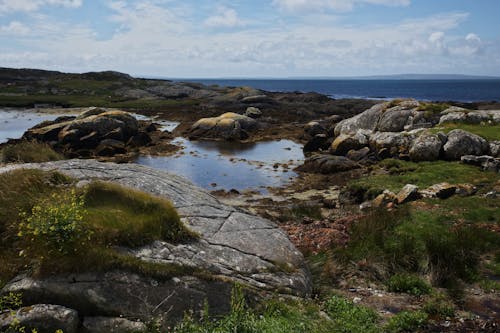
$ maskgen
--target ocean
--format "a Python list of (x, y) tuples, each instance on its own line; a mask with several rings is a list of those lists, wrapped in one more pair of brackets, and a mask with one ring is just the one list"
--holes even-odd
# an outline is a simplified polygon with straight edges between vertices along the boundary
[(500, 101), (500, 79), (469, 79), (463, 80), (459, 79), (447, 80), (402, 80), (396, 79), (384, 80), (338, 79), (332, 80), (324, 79), (308, 80), (296, 79), (188, 79), (184, 80), (174, 79), (178, 81), (184, 81), (197, 82), (209, 85), (216, 84), (222, 86), (248, 86), (269, 91), (290, 92), (294, 91), (322, 93), (336, 99), (343, 98), (385, 99), (404, 98), (412, 98), (427, 101), (450, 101), (467, 102), (490, 101)]

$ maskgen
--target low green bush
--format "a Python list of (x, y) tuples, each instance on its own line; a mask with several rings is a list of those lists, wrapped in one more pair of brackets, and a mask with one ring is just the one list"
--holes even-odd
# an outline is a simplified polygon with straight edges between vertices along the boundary
[(444, 294), (438, 293), (434, 295), (424, 304), (423, 309), (427, 314), (433, 317), (444, 318), (449, 317), (453, 317), (455, 313), (455, 306)]
[(419, 311), (402, 311), (390, 319), (385, 327), (385, 331), (393, 333), (400, 332), (413, 332), (417, 330), (423, 326), (428, 320), (428, 316), (425, 312)]
[(392, 276), (389, 280), (387, 284), (389, 291), (393, 292), (402, 293), (406, 293), (417, 296), (428, 294), (432, 291), (432, 287), (425, 281), (419, 277), (411, 274), (397, 274)]
[(325, 311), (333, 321), (335, 332), (378, 332), (380, 327), (376, 326), (380, 319), (378, 315), (374, 310), (361, 306), (359, 306), (339, 296), (333, 296), (326, 301), (324, 307)]

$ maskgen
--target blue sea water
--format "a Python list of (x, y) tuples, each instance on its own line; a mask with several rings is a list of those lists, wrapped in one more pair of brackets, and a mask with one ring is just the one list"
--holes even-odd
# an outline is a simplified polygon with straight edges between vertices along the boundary
[(401, 80), (397, 79), (381, 80), (369, 79), (365, 80), (357, 79), (338, 79), (333, 80), (323, 79), (309, 80), (293, 79), (189, 79), (184, 81), (198, 82), (209, 85), (216, 84), (222, 86), (248, 86), (269, 91), (291, 92), (293, 91), (321, 93), (336, 98), (367, 98), (380, 99), (411, 98), (427, 101), (453, 101), (466, 102), (489, 101), (500, 101), (500, 79), (478, 79), (428, 80)]

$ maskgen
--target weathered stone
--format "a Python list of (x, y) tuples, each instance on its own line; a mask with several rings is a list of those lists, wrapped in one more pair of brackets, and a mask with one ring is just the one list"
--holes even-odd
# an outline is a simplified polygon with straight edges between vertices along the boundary
[(248, 107), (245, 112), (245, 116), (255, 119), (259, 118), (262, 116), (262, 112), (259, 108), (253, 107)]
[(444, 155), (446, 159), (451, 160), (459, 160), (462, 156), (467, 155), (482, 155), (487, 154), (489, 150), (489, 146), (486, 140), (479, 136), (459, 129), (449, 131), (448, 136), (448, 140), (444, 146)]
[(397, 199), (395, 194), (392, 192), (388, 190), (384, 190), (382, 194), (378, 195), (372, 202), (372, 206), (375, 207), (383, 207), (387, 205), (388, 204), (396, 202)]
[(245, 98), (241, 99), (241, 102), (246, 104), (259, 103), (267, 103), (272, 101), (272, 99), (266, 95), (256, 95), (254, 96), (243, 97)]
[(408, 123), (409, 119), (413, 112), (403, 107), (398, 106), (393, 108), (386, 110), (381, 116), (378, 122), (377, 130), (381, 132), (399, 132), (403, 131), (405, 127)]
[(418, 190), (418, 186), (410, 184), (407, 184), (400, 190), (396, 196), (396, 200), (398, 204), (402, 204), (419, 199), (421, 196)]
[(65, 274), (42, 278), (35, 278), (25, 275), (20, 275), (5, 286), (2, 292), (22, 292), (25, 304), (37, 304), (41, 301), (63, 305), (78, 311), (81, 316), (88, 317), (96, 316), (138, 318), (144, 321), (151, 319), (151, 311), (157, 307), (156, 313), (169, 322), (181, 319), (186, 310), (200, 311), (206, 299), (213, 313), (223, 313), (229, 310), (232, 285), (237, 282), (257, 293), (267, 294), (276, 293), (307, 296), (311, 293), (310, 275), (302, 255), (292, 244), (285, 233), (274, 223), (223, 204), (204, 190), (198, 188), (181, 177), (139, 165), (127, 164), (100, 163), (92, 160), (67, 160), (40, 164), (11, 165), (0, 168), (0, 173), (19, 168), (36, 168), (46, 170), (57, 170), (79, 181), (99, 180), (111, 181), (169, 199), (177, 210), (184, 224), (200, 235), (200, 239), (184, 244), (174, 244), (160, 241), (135, 249), (122, 249), (123, 253), (144, 261), (164, 265), (178, 265), (205, 272), (203, 276), (181, 274), (175, 275), (170, 279), (159, 279), (123, 271), (97, 273)]
[(253, 119), (249, 117), (230, 112), (214, 118), (203, 118), (196, 122), (191, 128), (189, 134), (190, 138), (208, 138), (230, 140), (243, 140), (249, 138), (249, 132), (250, 132), (258, 128), (258, 123)]
[(447, 111), (449, 110), (445, 110), (445, 114), (441, 116), (439, 124), (456, 123), (479, 124), (483, 122), (490, 122), (497, 123), (500, 115), (500, 112), (495, 110), (479, 110), (473, 111), (467, 110)]
[(382, 103), (376, 105), (360, 114), (342, 121), (337, 124), (334, 131), (336, 137), (342, 134), (352, 134), (356, 133), (360, 129), (364, 129), (374, 131), (377, 126), (379, 118), (386, 109), (389, 103)]
[(423, 134), (413, 141), (409, 153), (411, 160), (416, 161), (433, 161), (438, 160), (443, 146), (443, 142), (437, 134)]
[(494, 141), (490, 141), (489, 144), (490, 153), (492, 157), (499, 158), (500, 156), (500, 141), (496, 140)]
[(312, 121), (308, 123), (307, 123), (304, 128), (305, 133), (310, 136), (313, 137), (319, 134), (326, 134), (327, 131), (325, 127), (320, 124), (320, 123), (316, 121)]
[(444, 183), (435, 184), (424, 190), (420, 192), (424, 197), (435, 198), (445, 199), (448, 198), (452, 196), (456, 193), (457, 187), (456, 185), (452, 185), (448, 183), (444, 182)]
[(327, 150), (330, 145), (330, 139), (324, 134), (317, 134), (310, 140), (304, 145), (303, 151), (306, 152), (312, 152), (322, 150)]
[(135, 321), (129, 320), (125, 318), (101, 317), (85, 317), (83, 321), (82, 333), (142, 333), (148, 331), (147, 327), (143, 322), (139, 321)]
[(124, 143), (120, 141), (110, 139), (106, 139), (106, 140), (101, 141), (97, 148), (96, 149), (96, 154), (100, 156), (113, 156), (119, 154), (123, 154), (127, 152), (126, 148)]
[(101, 114), (106, 112), (109, 111), (103, 108), (93, 107), (92, 107), (87, 110), (80, 113), (80, 114), (75, 118), (79, 120), (82, 119), (87, 118), (87, 117)]
[(337, 137), (332, 143), (330, 150), (331, 153), (337, 155), (346, 155), (349, 150), (356, 150), (360, 149), (365, 146), (369, 144), (369, 134), (364, 131), (360, 130), (354, 134), (342, 134)]
[(370, 136), (370, 146), (372, 150), (380, 152), (383, 149), (387, 149), (390, 156), (397, 156), (402, 153), (408, 153), (410, 145), (412, 141), (412, 136), (407, 133), (387, 132), (377, 132)]
[(31, 306), (21, 308), (12, 312), (0, 313), (0, 331), (5, 332), (10, 332), (9, 327), (14, 323), (20, 327), (24, 327), (27, 332), (31, 332), (32, 329), (36, 329), (40, 333), (53, 333), (60, 328), (65, 333), (76, 333), (78, 328), (79, 322), (78, 313), (74, 310), (67, 308), (63, 306), (47, 304), (36, 304)]
[(370, 153), (370, 149), (369, 147), (365, 147), (358, 150), (351, 150), (347, 153), (346, 157), (352, 160), (357, 162), (362, 160), (366, 158)]
[(461, 162), (465, 164), (473, 165), (482, 167), (484, 169), (482, 170), (493, 171), (497, 171), (497, 173), (500, 169), (500, 158), (495, 158), (491, 156), (485, 155), (481, 156), (467, 155), (466, 155), (461, 157)]
[(471, 184), (457, 184), (456, 194), (462, 196), (470, 196), (476, 194), (478, 189), (477, 188), (477, 187)]
[(318, 173), (327, 174), (356, 169), (361, 167), (359, 164), (347, 158), (342, 156), (326, 155), (318, 154), (320, 155), (315, 155), (307, 159), (306, 160), (303, 165), (297, 168), (298, 171), (314, 173)]

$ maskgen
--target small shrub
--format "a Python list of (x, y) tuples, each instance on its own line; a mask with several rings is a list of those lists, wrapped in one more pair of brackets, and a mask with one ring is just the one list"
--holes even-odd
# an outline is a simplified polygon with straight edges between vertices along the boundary
[(409, 274), (396, 274), (389, 279), (388, 284), (388, 288), (390, 292), (406, 293), (417, 296), (420, 296), (425, 294), (429, 294), (432, 290), (431, 286), (426, 282), (417, 276)]
[(379, 321), (379, 317), (374, 310), (361, 306), (359, 306), (339, 296), (333, 296), (326, 301), (324, 307), (327, 314), (332, 318), (334, 325), (337, 329), (338, 332), (378, 332), (377, 322)]
[(84, 242), (88, 239), (89, 233), (82, 223), (85, 213), (83, 197), (77, 196), (75, 190), (58, 193), (53, 193), (49, 199), (45, 199), (33, 206), (30, 213), (24, 212), (20, 213), (23, 220), (19, 225), (19, 231), (18, 236), (33, 245), (41, 246), (45, 248), (50, 252), (54, 250), (64, 254), (71, 253)]
[(285, 211), (282, 218), (284, 220), (300, 220), (306, 217), (316, 219), (321, 219), (322, 217), (321, 206), (315, 205), (300, 204), (298, 205), (294, 205), (290, 208)]
[(19, 309), (22, 305), (22, 295), (19, 293), (10, 293), (3, 296), (0, 296), (0, 313), (4, 311), (9, 311)]
[(53, 150), (52, 147), (45, 143), (41, 143), (34, 141), (22, 141), (22, 142), (15, 144), (5, 146), (1, 151), (1, 161), (5, 163), (15, 162), (28, 163), (37, 163), (60, 160), (65, 159), (62, 155)]
[(408, 311), (404, 311), (399, 313), (390, 319), (385, 327), (388, 332), (413, 332), (423, 326), (427, 322), (428, 316), (427, 314), (421, 311), (416, 311), (412, 312)]
[(435, 295), (429, 300), (424, 304), (423, 309), (426, 313), (433, 317), (445, 318), (448, 317), (453, 317), (455, 313), (455, 307), (453, 303), (445, 297), (445, 295), (439, 293)]
[(424, 116), (428, 119), (434, 117), (432, 116), (437, 116), (442, 112), (451, 107), (447, 104), (441, 103), (429, 103), (421, 102), (420, 105), (417, 110), (421, 111), (425, 111)]

